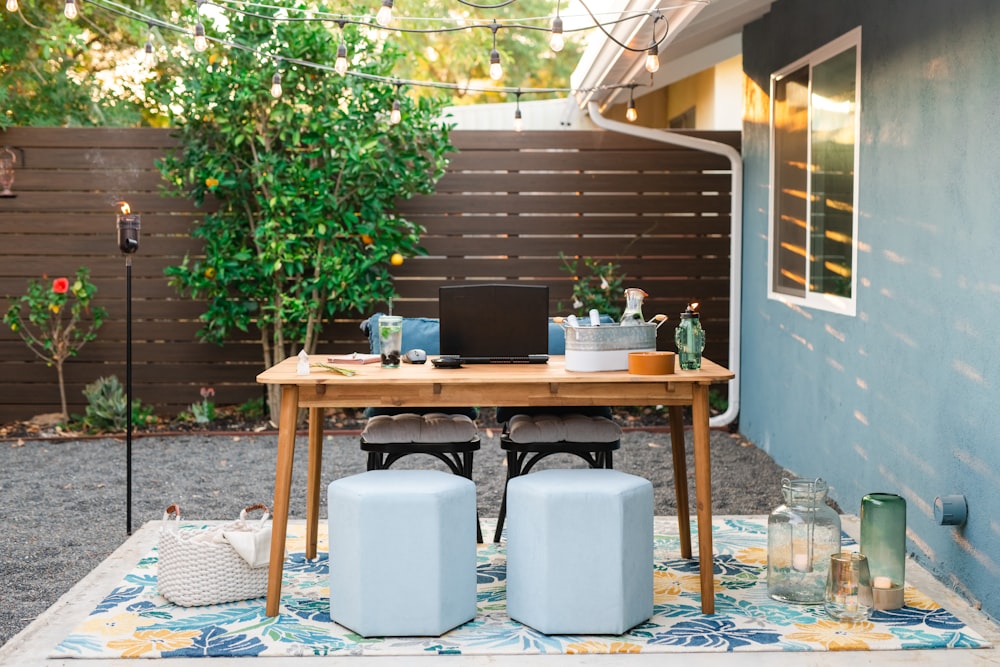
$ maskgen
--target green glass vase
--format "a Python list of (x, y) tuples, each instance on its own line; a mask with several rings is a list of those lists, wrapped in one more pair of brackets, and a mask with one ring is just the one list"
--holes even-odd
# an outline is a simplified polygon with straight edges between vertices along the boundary
[(870, 493), (862, 499), (860, 516), (861, 528), (860, 552), (868, 558), (875, 609), (884, 610), (900, 609), (904, 603), (906, 544), (906, 501), (901, 496), (889, 493)]

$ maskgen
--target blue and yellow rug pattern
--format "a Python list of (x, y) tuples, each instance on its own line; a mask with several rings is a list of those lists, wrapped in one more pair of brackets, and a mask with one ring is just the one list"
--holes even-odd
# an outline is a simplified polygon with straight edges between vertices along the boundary
[[(478, 550), (478, 612), (475, 619), (437, 638), (362, 638), (330, 620), (325, 526), (321, 524), (320, 557), (311, 562), (304, 558), (304, 526), (290, 523), (280, 616), (269, 618), (264, 614), (264, 599), (193, 608), (175, 606), (157, 594), (157, 557), (155, 548), (135, 566), (78, 627), (55, 648), (50, 658), (149, 658), (227, 656), (414, 655), (453, 654), (457, 655), (879, 650), (988, 647), (985, 639), (920, 591), (907, 585), (904, 609), (875, 613), (869, 622), (835, 623), (820, 606), (791, 605), (769, 599), (766, 589), (766, 517), (719, 517), (712, 523), (715, 556), (716, 615), (702, 615), (697, 561), (680, 559), (674, 519), (657, 516), (654, 546), (654, 617), (621, 636), (547, 636), (508, 618), (505, 606), (505, 557), (503, 545), (481, 544)], [(405, 567), (406, 550), (400, 548), (400, 567)]]

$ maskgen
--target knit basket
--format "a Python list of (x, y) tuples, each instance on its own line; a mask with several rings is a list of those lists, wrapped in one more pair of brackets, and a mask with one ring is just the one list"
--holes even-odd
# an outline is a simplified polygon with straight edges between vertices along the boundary
[[(269, 517), (267, 506), (260, 504), (251, 506), (241, 511), (239, 520), (223, 525), (214, 526), (180, 525), (180, 508), (173, 503), (166, 510), (159, 537), (158, 556), (158, 591), (164, 598), (177, 605), (187, 607), (224, 603), (266, 596), (269, 569), (266, 561), (262, 566), (252, 567), (223, 534), (227, 532), (256, 533), (266, 531), (269, 539), (270, 525), (263, 525)], [(251, 523), (246, 522), (246, 513), (258, 509), (264, 513), (259, 522)]]

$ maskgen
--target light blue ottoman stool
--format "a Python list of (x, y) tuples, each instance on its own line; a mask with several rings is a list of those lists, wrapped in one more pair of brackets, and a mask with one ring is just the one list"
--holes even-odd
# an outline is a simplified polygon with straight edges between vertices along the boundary
[(651, 483), (643, 478), (610, 469), (553, 469), (513, 478), (508, 485), (507, 558), (507, 608), (509, 617), (546, 634), (621, 634), (650, 617), (653, 612), (653, 491)]
[(464, 477), (435, 470), (375, 470), (335, 480), (328, 487), (329, 536), (330, 614), (334, 621), (363, 636), (437, 636), (476, 617), (476, 495), (474, 483)]

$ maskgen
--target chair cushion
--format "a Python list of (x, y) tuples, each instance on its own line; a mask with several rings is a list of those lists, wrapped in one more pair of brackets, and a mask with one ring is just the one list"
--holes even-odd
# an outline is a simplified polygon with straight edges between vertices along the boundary
[(577, 414), (541, 414), (539, 415), (515, 415), (508, 423), (508, 435), (511, 441), (519, 443), (574, 442), (584, 443), (593, 442), (613, 442), (620, 440), (622, 432), (619, 426), (607, 418)]
[(444, 408), (440, 407), (411, 407), (399, 408), (369, 407), (365, 409), (364, 416), (369, 419), (376, 416), (383, 415), (397, 415), (406, 413), (422, 415), (433, 413), (441, 413), (444, 409), (449, 414), (457, 414), (466, 416), (473, 420), (478, 419), (479, 408), (471, 407), (452, 407)]
[(547, 406), (543, 407), (511, 406), (496, 407), (496, 421), (500, 423), (508, 422), (516, 415), (521, 414), (534, 416), (544, 414), (555, 415), (578, 414), (591, 417), (595, 416), (609, 418), (613, 416), (612, 408), (605, 406)]
[(361, 436), (368, 442), (375, 444), (410, 443), (437, 443), (466, 442), (476, 437), (477, 429), (475, 424), (468, 416), (439, 413), (422, 414), (405, 413), (396, 415), (381, 415), (370, 418)]

